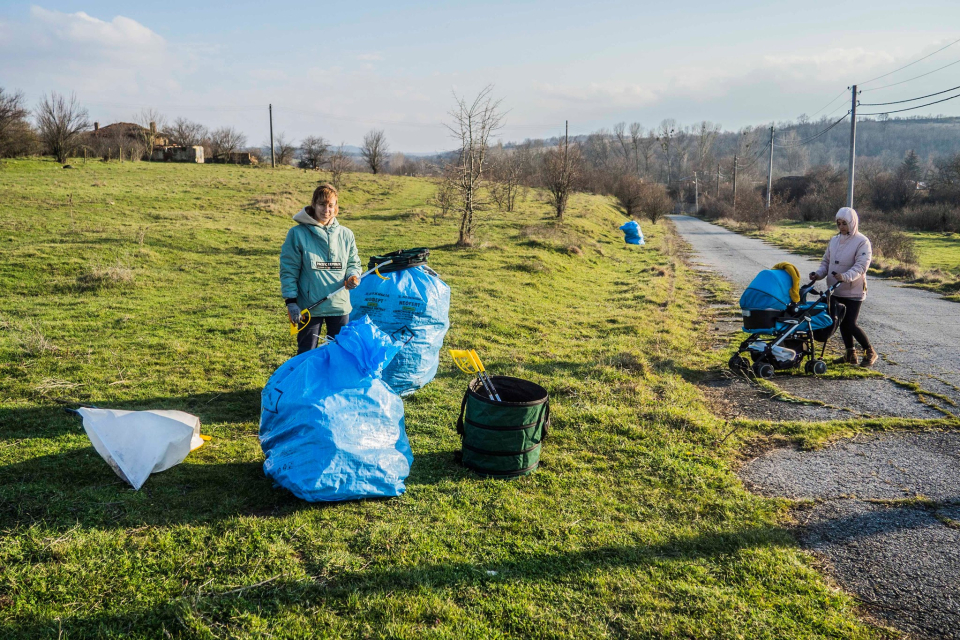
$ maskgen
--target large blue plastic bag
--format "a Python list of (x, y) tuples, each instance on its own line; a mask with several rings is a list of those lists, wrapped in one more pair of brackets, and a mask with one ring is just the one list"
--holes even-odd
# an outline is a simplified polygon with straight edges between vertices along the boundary
[(268, 477), (300, 498), (312, 502), (401, 495), (405, 491), (404, 480), (408, 476), (413, 457), (405, 430), (403, 401), (380, 378), (383, 367), (396, 355), (401, 345), (363, 318), (344, 327), (334, 341), (290, 359), (275, 371), (262, 392), (260, 439), (265, 458), (264, 471)]
[(644, 245), (645, 243), (642, 232), (638, 223), (634, 220), (630, 220), (618, 228), (623, 231), (625, 236), (625, 242), (629, 244), (640, 245)]
[(383, 379), (391, 388), (402, 396), (407, 396), (431, 381), (437, 372), (443, 341), (449, 325), (450, 288), (433, 270), (424, 265), (376, 276), (372, 274), (363, 279), (358, 287), (350, 291), (353, 310), (350, 317), (351, 322), (367, 316), (383, 331), (391, 335), (394, 339), (405, 343), (396, 357), (384, 370)]

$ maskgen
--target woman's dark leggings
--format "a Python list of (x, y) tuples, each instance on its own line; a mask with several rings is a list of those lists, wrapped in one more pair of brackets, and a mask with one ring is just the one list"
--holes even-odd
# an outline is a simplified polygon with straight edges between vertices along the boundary
[(845, 316), (839, 327), (841, 335), (845, 348), (849, 350), (854, 348), (854, 338), (865, 349), (871, 348), (870, 342), (863, 330), (858, 326), (857, 322), (860, 309), (863, 301), (835, 296), (832, 298), (846, 307), (846, 311)]
[(349, 318), (349, 314), (340, 316), (325, 316), (313, 317), (305, 328), (297, 334), (298, 355), (317, 347), (321, 328), (325, 323), (327, 330), (327, 337), (335, 337), (348, 322)]

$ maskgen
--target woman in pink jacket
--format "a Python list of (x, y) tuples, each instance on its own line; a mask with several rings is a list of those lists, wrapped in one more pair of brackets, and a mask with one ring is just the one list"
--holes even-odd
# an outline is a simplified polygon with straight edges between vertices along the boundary
[(872, 366), (879, 357), (861, 327), (857, 324), (860, 308), (867, 292), (867, 271), (872, 258), (872, 248), (869, 239), (858, 231), (858, 215), (854, 209), (844, 206), (836, 214), (838, 234), (830, 240), (818, 270), (809, 274), (811, 282), (827, 277), (827, 285), (841, 283), (834, 292), (833, 298), (846, 306), (846, 314), (839, 328), (846, 350), (845, 357), (840, 361), (851, 364), (857, 364), (857, 355), (854, 343), (854, 338), (864, 350), (860, 366)]

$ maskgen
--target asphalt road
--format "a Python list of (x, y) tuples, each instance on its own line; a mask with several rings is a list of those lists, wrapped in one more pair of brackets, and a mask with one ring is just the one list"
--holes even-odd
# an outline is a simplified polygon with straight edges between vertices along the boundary
[[(868, 296), (861, 309), (860, 324), (881, 356), (876, 368), (888, 376), (918, 383), (926, 390), (946, 396), (960, 407), (960, 304), (943, 300), (938, 294), (902, 286), (899, 282), (870, 277), (868, 284)], [(792, 262), (803, 275), (817, 269), (819, 263), (689, 216), (670, 216), (682, 237), (694, 248), (694, 260), (735, 283), (733, 303), (758, 272), (782, 261)], [(944, 405), (945, 409), (957, 414), (958, 408)]]

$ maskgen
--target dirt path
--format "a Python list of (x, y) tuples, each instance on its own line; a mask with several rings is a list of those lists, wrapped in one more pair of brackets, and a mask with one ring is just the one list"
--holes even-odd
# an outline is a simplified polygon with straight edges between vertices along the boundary
[[(945, 300), (933, 293), (901, 286), (893, 281), (870, 278), (868, 297), (861, 310), (861, 324), (882, 357), (876, 368), (887, 376), (915, 382), (929, 392), (942, 395), (960, 406), (960, 305)], [(804, 274), (817, 268), (818, 263), (689, 216), (671, 216), (677, 230), (693, 248), (695, 260), (733, 282), (735, 286), (731, 302), (735, 304), (740, 294), (758, 272), (782, 261), (792, 262)], [(940, 402), (942, 407), (956, 415), (959, 408)]]

